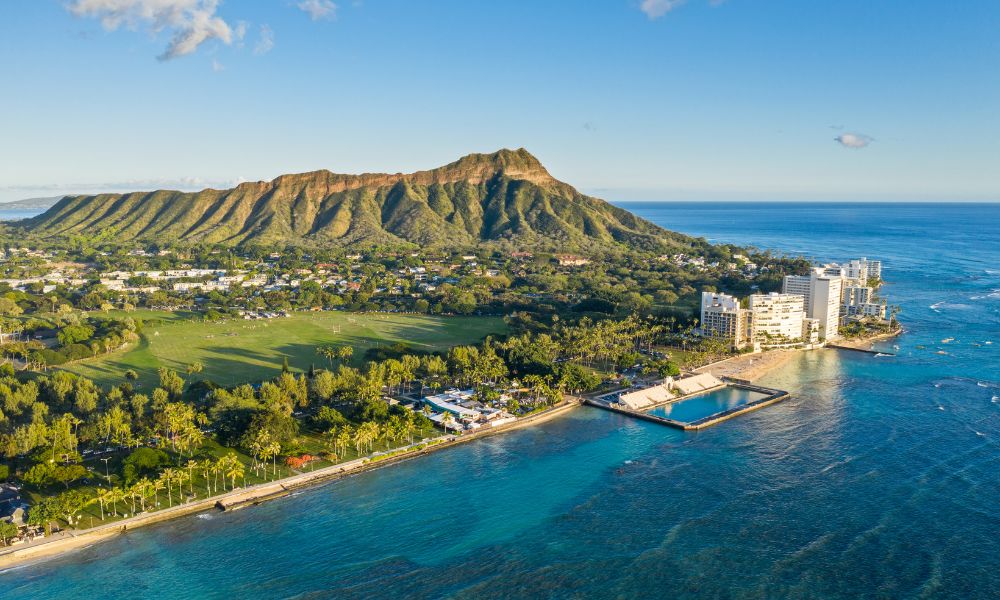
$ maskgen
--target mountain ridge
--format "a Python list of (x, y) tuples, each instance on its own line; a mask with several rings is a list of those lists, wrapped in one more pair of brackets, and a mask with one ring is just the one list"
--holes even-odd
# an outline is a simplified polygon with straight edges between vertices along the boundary
[(167, 190), (65, 197), (46, 212), (23, 223), (28, 232), (45, 237), (98, 234), (121, 241), (167, 241), (217, 243), (227, 245), (288, 243), (304, 245), (406, 243), (421, 245), (465, 246), (501, 240), (534, 245), (574, 248), (622, 243), (638, 247), (664, 246), (687, 240), (602, 200), (585, 195), (553, 177), (536, 157), (523, 148), (484, 154), (470, 154), (441, 167), (407, 174), (369, 173), (350, 175), (321, 170), (279, 176), (270, 181), (244, 182), (231, 189), (184, 192)]

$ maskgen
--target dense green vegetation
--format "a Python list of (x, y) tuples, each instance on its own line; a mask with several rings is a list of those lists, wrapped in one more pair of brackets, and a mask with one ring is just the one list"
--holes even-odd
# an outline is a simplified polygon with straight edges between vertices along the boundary
[(650, 248), (685, 247), (690, 239), (666, 231), (604, 201), (581, 194), (571, 187), (552, 178), (534, 156), (523, 150), (504, 150), (488, 155), (470, 155), (439, 169), (405, 175), (340, 175), (325, 171), (282, 176), (270, 182), (245, 183), (231, 190), (206, 190), (195, 193), (163, 191), (68, 197), (42, 215), (26, 222), (31, 234), (52, 238), (76, 234), (99, 235), (103, 240), (121, 242), (175, 240), (183, 243), (324, 245), (410, 243), (424, 247), (469, 245), (490, 240), (507, 240), (566, 249), (621, 242)]
[(349, 366), (354, 351), (338, 351), (352, 346), (320, 346), (314, 352), (330, 361), (329, 368), (294, 374), (288, 367), (259, 386), (220, 387), (210, 381), (190, 382), (173, 370), (160, 368), (152, 390), (138, 390), (131, 376), (103, 389), (88, 379), (61, 370), (52, 374), (17, 374), (9, 363), (0, 367), (0, 450), (9, 476), (23, 484), (33, 500), (28, 522), (47, 529), (56, 521), (72, 527), (99, 510), (99, 522), (163, 506), (161, 494), (165, 489), (167, 505), (290, 474), (308, 465), (327, 464), (415, 443), (430, 433), (432, 427), (423, 412), (385, 401), (386, 396), (405, 398), (451, 386), (473, 387), (479, 402), (522, 415), (558, 401), (564, 392), (576, 393), (599, 386), (602, 373), (627, 368), (663, 375), (677, 373), (677, 366), (651, 352), (658, 339), (673, 335), (662, 326), (635, 318), (558, 325), (549, 333), (524, 333), (499, 342), (488, 339), (480, 346), (456, 346), (445, 352), (411, 354), (405, 346), (397, 347), (395, 356), (368, 362), (360, 369)]

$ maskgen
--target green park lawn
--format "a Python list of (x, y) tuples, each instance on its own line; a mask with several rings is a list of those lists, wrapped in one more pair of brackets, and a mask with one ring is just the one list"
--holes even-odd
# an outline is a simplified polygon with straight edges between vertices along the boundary
[[(354, 363), (360, 365), (368, 348), (404, 342), (415, 350), (430, 351), (445, 350), (453, 346), (478, 342), (487, 335), (504, 332), (505, 325), (500, 317), (458, 317), (370, 313), (360, 314), (334, 311), (316, 312), (297, 312), (288, 317), (265, 320), (233, 320), (211, 323), (168, 312), (142, 311), (133, 315), (146, 321), (141, 340), (125, 350), (65, 365), (66, 370), (91, 378), (100, 385), (121, 383), (126, 369), (138, 371), (140, 389), (151, 389), (157, 379), (156, 369), (165, 367), (176, 370), (190, 380), (208, 379), (225, 386), (260, 380), (277, 375), (285, 357), (293, 370), (304, 371), (312, 364), (322, 368), (327, 363), (316, 351), (317, 347), (327, 345), (349, 345), (354, 347)], [(204, 366), (204, 371), (187, 377), (185, 368), (196, 361)]]

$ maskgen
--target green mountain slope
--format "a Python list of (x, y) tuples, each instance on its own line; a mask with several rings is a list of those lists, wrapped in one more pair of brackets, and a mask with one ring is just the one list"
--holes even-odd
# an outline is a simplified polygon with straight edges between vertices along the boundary
[(48, 237), (82, 234), (121, 241), (168, 241), (216, 243), (235, 245), (248, 243), (345, 244), (400, 243), (459, 246), (495, 240), (556, 247), (583, 247), (621, 242), (640, 247), (659, 247), (686, 240), (599, 199), (580, 194), (572, 187), (554, 179), (534, 156), (523, 149), (470, 155), (441, 168), (409, 174), (340, 175), (325, 170), (279, 177), (269, 182), (248, 182), (228, 190), (207, 189), (200, 192), (157, 191), (66, 197), (46, 212), (24, 223), (33, 234)]

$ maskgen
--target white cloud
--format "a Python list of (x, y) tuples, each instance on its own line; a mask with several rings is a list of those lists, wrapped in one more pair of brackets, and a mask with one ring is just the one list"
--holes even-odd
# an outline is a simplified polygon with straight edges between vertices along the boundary
[(218, 61), (217, 59), (213, 59), (212, 62), (212, 70), (215, 72), (220, 72), (225, 70), (225, 66)]
[(257, 43), (254, 48), (254, 54), (259, 55), (267, 54), (274, 46), (274, 31), (266, 24), (260, 26), (259, 37)]
[(687, 0), (641, 0), (640, 9), (651, 19), (656, 19), (665, 15), (669, 12), (682, 5)]
[(243, 40), (246, 34), (249, 24), (245, 21), (240, 20), (237, 24), (234, 30), (234, 36), (236, 40), (241, 41)]
[(337, 5), (330, 0), (303, 0), (297, 3), (297, 7), (308, 14), (312, 20), (328, 19), (332, 19), (336, 17)]
[(168, 30), (172, 35), (169, 45), (157, 59), (167, 60), (195, 52), (200, 45), (211, 39), (217, 39), (228, 45), (232, 43), (234, 37), (239, 38), (240, 30), (236, 32), (216, 13), (219, 0), (73, 0), (68, 6), (68, 10), (77, 17), (99, 18), (104, 28), (113, 31), (123, 26), (135, 30), (145, 27), (153, 34)]
[(847, 148), (856, 149), (866, 148), (874, 139), (864, 134), (856, 133), (845, 133), (834, 138), (838, 143)]

